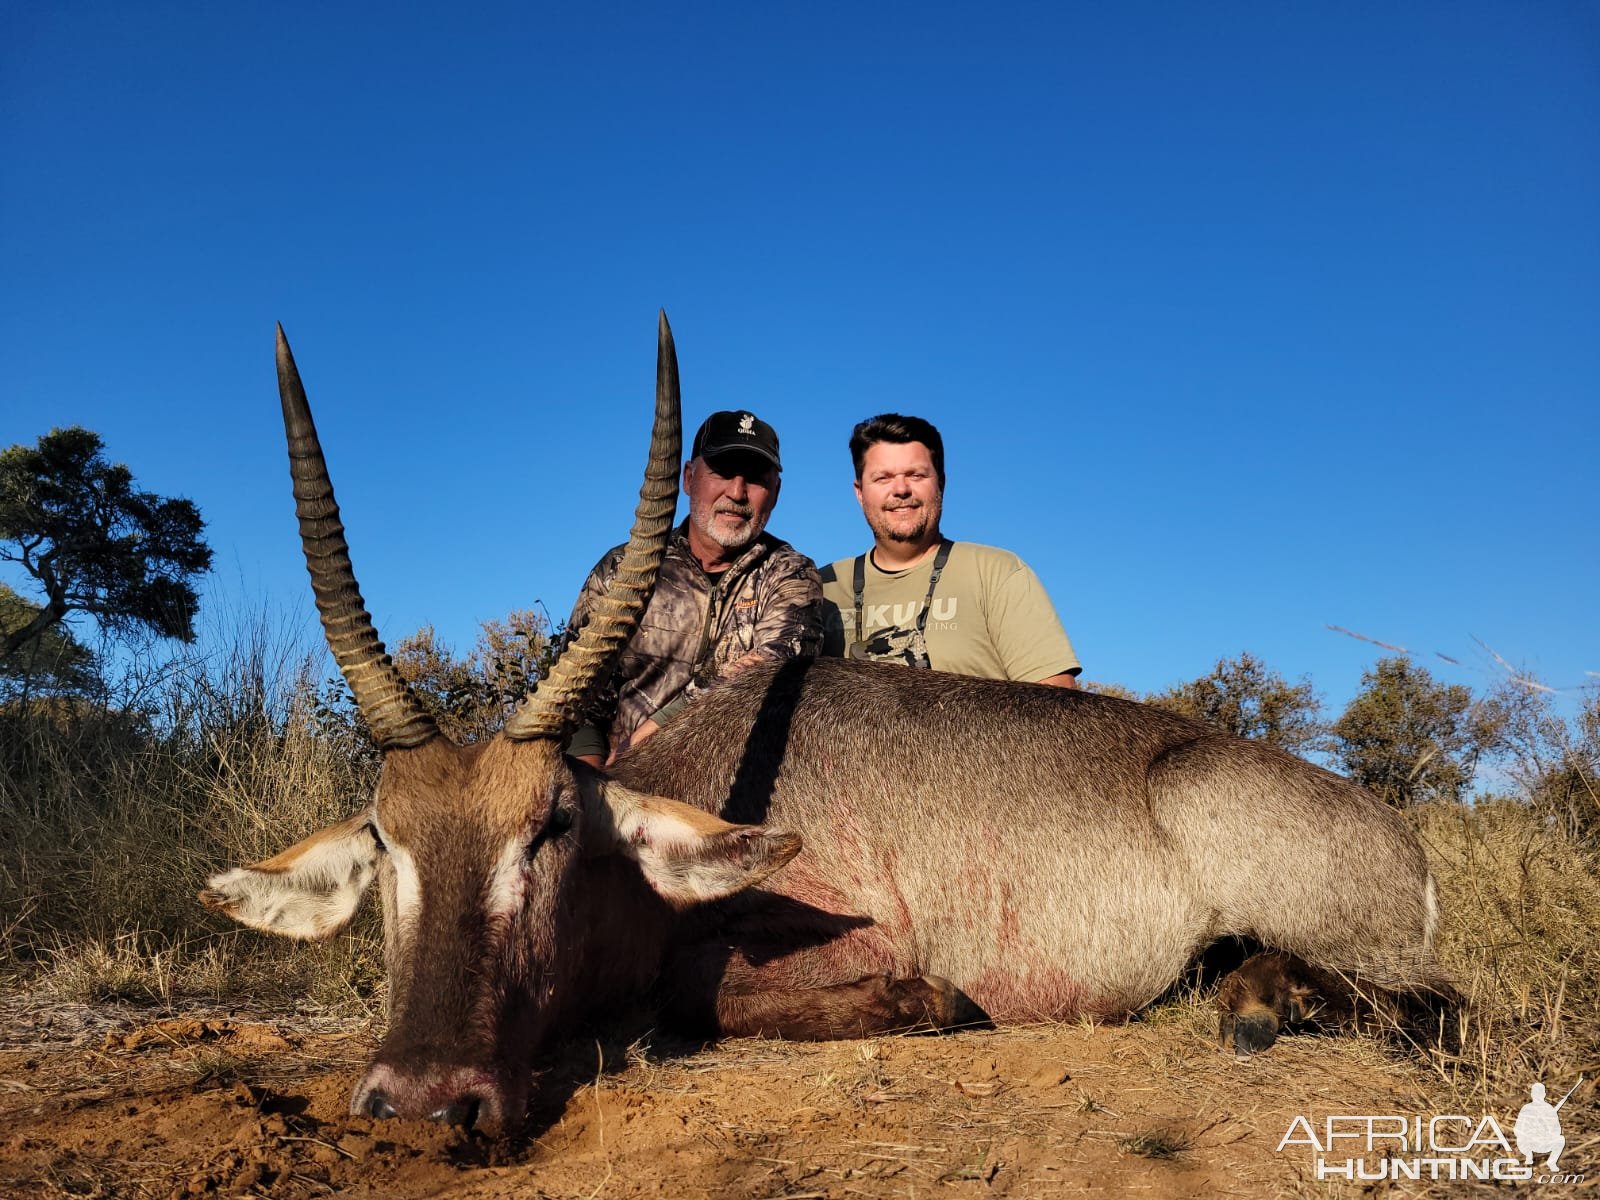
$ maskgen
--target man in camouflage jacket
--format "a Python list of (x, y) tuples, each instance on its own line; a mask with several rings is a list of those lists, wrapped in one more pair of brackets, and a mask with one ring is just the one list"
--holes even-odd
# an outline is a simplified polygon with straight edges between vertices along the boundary
[[(713, 413), (699, 429), (683, 471), (683, 488), (690, 501), (690, 517), (673, 531), (651, 601), (610, 677), (587, 707), (585, 721), (572, 738), (567, 751), (598, 767), (629, 745), (643, 741), (708, 689), (752, 663), (816, 655), (821, 641), (821, 583), (813, 561), (763, 530), (780, 493), (781, 471), (776, 432), (750, 413), (734, 411)], [(619, 565), (623, 546), (609, 550), (590, 573), (569, 620), (563, 646), (569, 644), (603, 596)]]

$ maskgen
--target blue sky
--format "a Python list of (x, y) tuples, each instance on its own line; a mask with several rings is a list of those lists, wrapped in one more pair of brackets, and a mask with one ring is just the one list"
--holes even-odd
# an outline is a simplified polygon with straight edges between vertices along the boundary
[(146, 487), (198, 501), (218, 560), (205, 592), (213, 611), (257, 604), (313, 621), (292, 516), (271, 361), (273, 321), (285, 323), (315, 407), (369, 606), (389, 642), (427, 621), (464, 647), (479, 621), (540, 600), (562, 617), (593, 559), (625, 533), (643, 460), (653, 375), (655, 310), (664, 305), (677, 333), (689, 427), (714, 408), (750, 407), (779, 428), (787, 472), (773, 529), (822, 562), (865, 548), (845, 445), (853, 422), (884, 409), (919, 413), (943, 427), (948, 444), (947, 532), (1019, 551), (1046, 581), (1091, 677), (1154, 690), (1247, 649), (1341, 705), (1380, 650), (1325, 629), (1331, 623), (1414, 649), (1442, 678), (1484, 687), (1500, 670), (1474, 639), (1564, 688), (1599, 679), (1600, 92), (1600, 8), (1584, 3), (1281, 4), (1263, 3), (422, 6), (7, 3), (0, 40), (0, 352), (6, 365), (0, 446), (73, 422), (95, 428)]

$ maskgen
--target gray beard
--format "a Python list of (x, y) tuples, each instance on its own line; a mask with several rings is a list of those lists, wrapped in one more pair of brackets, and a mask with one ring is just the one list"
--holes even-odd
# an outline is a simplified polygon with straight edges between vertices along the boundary
[(766, 522), (752, 511), (748, 519), (748, 523), (742, 531), (734, 532), (720, 530), (715, 523), (715, 509), (708, 513), (701, 508), (691, 505), (690, 520), (705, 537), (725, 549), (739, 549), (752, 543), (764, 530)]

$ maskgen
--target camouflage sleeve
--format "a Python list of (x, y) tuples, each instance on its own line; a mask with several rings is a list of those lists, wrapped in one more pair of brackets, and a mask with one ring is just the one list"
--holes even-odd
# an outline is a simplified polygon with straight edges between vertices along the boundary
[(724, 663), (710, 679), (693, 679), (678, 696), (655, 715), (662, 724), (707, 690), (748, 666), (761, 662), (817, 656), (822, 642), (822, 587), (817, 569), (809, 558), (786, 546), (774, 552), (762, 571), (751, 639), (751, 649), (740, 657)]
[[(822, 638), (822, 587), (818, 570), (810, 558), (790, 549), (775, 556), (769, 588), (758, 603), (755, 645), (748, 659), (752, 661), (785, 660), (800, 657), (815, 657), (820, 649)], [(742, 659), (740, 665), (750, 665)]]
[[(574, 605), (559, 642), (554, 662), (574, 643), (599, 602), (604, 596), (617, 570), (624, 547), (618, 546), (607, 552), (596, 564), (589, 574)], [(568, 747), (570, 753), (593, 753), (596, 739), (603, 743), (615, 712), (617, 698), (614, 680), (609, 678), (593, 694), (581, 714), (582, 723)], [(606, 753), (603, 746), (598, 753)]]

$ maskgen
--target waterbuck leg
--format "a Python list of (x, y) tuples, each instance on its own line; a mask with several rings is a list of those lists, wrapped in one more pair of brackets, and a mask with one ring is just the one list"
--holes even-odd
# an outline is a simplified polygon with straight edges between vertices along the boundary
[(870, 918), (827, 909), (785, 896), (750, 890), (699, 913), (702, 926), (686, 933), (663, 970), (664, 998), (674, 1022), (698, 1032), (729, 1036), (770, 1036), (807, 1040), (861, 1037), (900, 1031), (942, 1029), (984, 1021), (986, 1016), (948, 980), (920, 973), (914, 961)]
[(1340, 1006), (1346, 999), (1346, 990), (1335, 975), (1318, 969), (1295, 956), (1281, 951), (1266, 951), (1253, 955), (1223, 980), (1219, 988), (1217, 1001), (1220, 1012), (1219, 1041), (1224, 1050), (1231, 1047), (1240, 1057), (1270, 1048), (1285, 1026), (1311, 1020), (1331, 1005)]
[(972, 1006), (958, 989), (944, 979), (932, 975), (897, 979), (886, 976), (871, 976), (851, 982), (807, 989), (742, 992), (722, 990), (716, 998), (716, 1022), (724, 1036), (763, 1036), (802, 1040), (823, 1040), (864, 1037), (899, 1032), (945, 1029), (960, 1024)]

